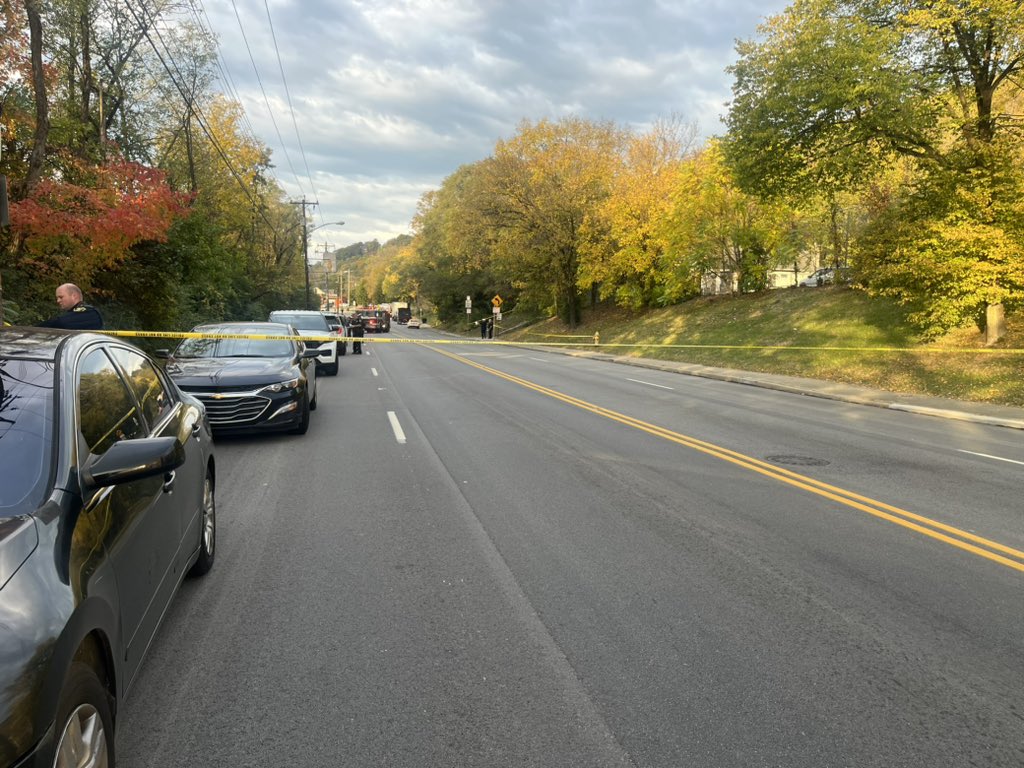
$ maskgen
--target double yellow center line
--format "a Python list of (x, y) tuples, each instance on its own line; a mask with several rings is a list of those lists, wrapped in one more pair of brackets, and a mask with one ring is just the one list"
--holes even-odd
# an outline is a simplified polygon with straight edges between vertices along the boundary
[(1024, 551), (1013, 548), (929, 518), (861, 495), (768, 463), (741, 453), (667, 429), (559, 392), (481, 364), (459, 355), (435, 347), (423, 345), (435, 352), (495, 376), (576, 407), (727, 462), (772, 479), (850, 507), (1018, 571), (1024, 573)]

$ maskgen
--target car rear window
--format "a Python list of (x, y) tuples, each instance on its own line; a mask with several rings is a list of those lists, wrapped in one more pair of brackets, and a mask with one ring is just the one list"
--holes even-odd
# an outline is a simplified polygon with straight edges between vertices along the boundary
[[(254, 357), (283, 358), (290, 357), (294, 352), (293, 342), (283, 340), (219, 339), (184, 339), (174, 352), (176, 358), (221, 358)], [(266, 333), (261, 329), (260, 333)]]
[(29, 513), (42, 504), (52, 467), (54, 369), (51, 363), (29, 360), (0, 360), (0, 518)]
[(329, 330), (327, 322), (323, 316), (319, 314), (281, 313), (272, 313), (270, 317), (272, 322), (285, 323), (291, 325), (298, 330), (320, 330), (325, 331)]

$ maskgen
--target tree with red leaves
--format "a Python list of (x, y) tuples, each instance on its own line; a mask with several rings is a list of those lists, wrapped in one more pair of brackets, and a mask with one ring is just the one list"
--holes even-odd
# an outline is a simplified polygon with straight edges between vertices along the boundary
[(130, 257), (132, 247), (147, 241), (165, 242), (171, 225), (185, 214), (187, 197), (170, 189), (162, 172), (123, 160), (118, 160), (101, 167), (92, 167), (74, 160), (78, 183), (43, 178), (27, 198), (11, 204), (11, 226), (18, 243), (19, 262), (38, 275), (56, 275), (87, 287), (98, 270), (113, 268)]

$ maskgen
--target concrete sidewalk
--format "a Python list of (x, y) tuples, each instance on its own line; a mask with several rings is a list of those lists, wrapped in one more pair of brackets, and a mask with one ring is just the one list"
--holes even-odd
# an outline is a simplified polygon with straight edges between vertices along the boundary
[(848, 384), (807, 378), (728, 369), (692, 364), (613, 355), (585, 350), (545, 347), (531, 347), (538, 350), (617, 363), (642, 368), (672, 372), (749, 385), (809, 396), (836, 400), (933, 416), (1024, 430), (1024, 408), (972, 402), (935, 397), (895, 393)]

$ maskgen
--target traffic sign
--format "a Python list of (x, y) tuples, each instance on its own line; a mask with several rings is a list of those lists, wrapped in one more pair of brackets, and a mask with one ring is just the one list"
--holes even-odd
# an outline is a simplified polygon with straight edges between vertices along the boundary
[(501, 306), (503, 302), (501, 295), (495, 295), (492, 299), (492, 305), (497, 308)]

